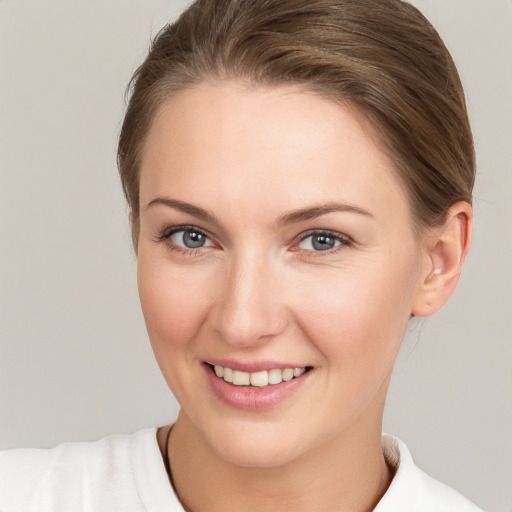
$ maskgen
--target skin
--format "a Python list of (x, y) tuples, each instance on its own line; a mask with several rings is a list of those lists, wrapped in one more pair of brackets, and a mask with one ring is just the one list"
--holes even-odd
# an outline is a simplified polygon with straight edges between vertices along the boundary
[[(465, 202), (454, 205), (444, 226), (416, 234), (406, 193), (366, 119), (355, 107), (332, 102), (292, 87), (249, 88), (238, 82), (204, 83), (167, 101), (155, 119), (146, 140), (141, 168), (138, 255), (138, 284), (142, 307), (151, 342), (163, 375), (182, 407), (170, 437), (169, 451), (175, 486), (182, 502), (193, 511), (260, 510), (263, 502), (266, 510), (373, 510), (393, 478), (380, 449), (382, 414), (391, 371), (411, 314), (427, 316), (441, 307), (453, 291), (470, 241), (471, 209)], [(226, 405), (214, 395), (206, 380), (203, 362), (219, 357), (243, 362), (272, 361), (312, 367), (304, 384), (289, 398), (265, 411), (244, 411)], [(190, 225), (207, 235), (206, 245), (193, 251), (184, 247), (183, 232), (166, 237), (170, 229)], [(310, 231), (330, 231), (339, 245), (325, 251), (314, 250)], [(336, 204), (343, 209), (327, 212), (291, 217), (289, 213)], [(212, 213), (216, 219), (205, 219), (189, 207), (184, 210), (168, 200), (184, 202)], [(158, 438), (161, 446), (167, 430), (162, 429)]]

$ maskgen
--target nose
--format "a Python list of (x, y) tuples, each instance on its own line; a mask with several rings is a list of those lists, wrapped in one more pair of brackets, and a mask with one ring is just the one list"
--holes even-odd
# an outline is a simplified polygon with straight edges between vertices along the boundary
[(225, 342), (240, 348), (251, 347), (264, 343), (277, 336), (285, 330), (287, 323), (287, 309), (282, 296), (279, 276), (277, 271), (269, 261), (256, 257), (249, 257), (232, 261), (225, 273), (218, 291), (217, 300), (210, 317), (216, 332)]

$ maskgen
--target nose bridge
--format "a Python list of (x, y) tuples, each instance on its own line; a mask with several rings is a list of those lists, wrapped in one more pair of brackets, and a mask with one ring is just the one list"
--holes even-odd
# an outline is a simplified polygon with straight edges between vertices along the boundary
[(284, 329), (285, 321), (285, 312), (282, 306), (278, 283), (275, 278), (276, 273), (275, 265), (270, 258), (260, 253), (246, 252), (232, 257), (221, 287), (215, 314), (215, 328), (224, 340), (233, 345), (248, 347), (262, 342), (278, 334)]

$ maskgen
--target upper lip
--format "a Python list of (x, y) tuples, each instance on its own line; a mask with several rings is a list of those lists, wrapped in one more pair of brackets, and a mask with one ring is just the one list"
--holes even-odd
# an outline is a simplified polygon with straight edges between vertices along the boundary
[(299, 368), (303, 368), (307, 366), (288, 362), (286, 363), (274, 361), (239, 361), (224, 359), (209, 359), (204, 361), (207, 364), (214, 366), (219, 366), (230, 369), (252, 373), (253, 372), (266, 371), (274, 369)]

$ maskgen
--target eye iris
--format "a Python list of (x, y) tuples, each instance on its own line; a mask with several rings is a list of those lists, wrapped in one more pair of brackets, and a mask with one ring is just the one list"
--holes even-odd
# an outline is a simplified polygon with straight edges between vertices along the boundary
[(202, 247), (205, 243), (206, 238), (203, 234), (196, 232), (193, 231), (189, 232), (183, 232), (183, 242), (186, 247), (191, 248), (197, 248)]
[(323, 235), (314, 235), (312, 238), (312, 245), (314, 249), (319, 251), (323, 251), (331, 249), (335, 246), (335, 238), (331, 236)]

